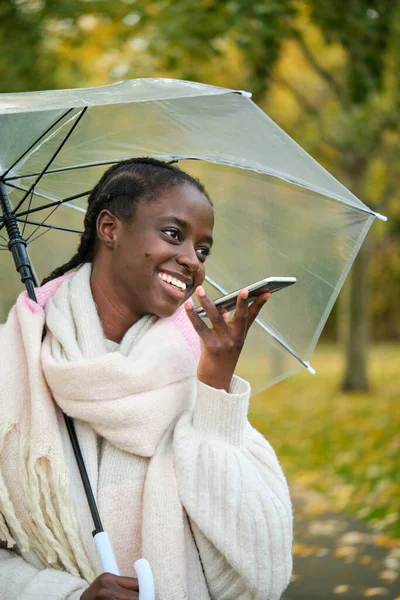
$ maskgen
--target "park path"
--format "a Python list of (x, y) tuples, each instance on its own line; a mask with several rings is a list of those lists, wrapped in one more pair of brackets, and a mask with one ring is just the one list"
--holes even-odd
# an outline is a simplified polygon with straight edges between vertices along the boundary
[(293, 482), (289, 482), (295, 514), (295, 524), (293, 552), (294, 556), (294, 567), (292, 580), (281, 600), (362, 600), (369, 598), (392, 600), (400, 600), (400, 540), (394, 540), (382, 534), (374, 532), (360, 521), (334, 509), (319, 494), (308, 491)]

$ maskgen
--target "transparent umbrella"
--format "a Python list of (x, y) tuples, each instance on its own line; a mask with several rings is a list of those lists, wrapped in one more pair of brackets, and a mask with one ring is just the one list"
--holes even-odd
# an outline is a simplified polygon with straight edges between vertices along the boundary
[[(75, 250), (89, 191), (109, 165), (132, 156), (151, 156), (163, 159), (177, 159), (181, 168), (200, 178), (214, 200), (216, 219), (213, 254), (207, 262), (208, 291), (214, 298), (271, 275), (297, 277), (297, 284), (272, 298), (251, 330), (237, 372), (250, 381), (255, 393), (304, 368), (311, 370), (309, 361), (320, 334), (353, 261), (374, 219), (380, 217), (337, 181), (288, 136), (252, 102), (249, 93), (182, 81), (165, 79), (138, 79), (103, 87), (0, 95), (0, 182), (29, 251), (37, 281), (67, 259)], [(0, 274), (1, 280), (0, 301), (4, 315), (21, 287), (7, 251), (6, 208), (2, 200), (3, 209), (0, 215)]]
[[(22, 286), (8, 250), (12, 251), (22, 277), (33, 297), (33, 284), (70, 257), (77, 246), (88, 194), (105, 169), (117, 161), (136, 156), (146, 156), (179, 161), (179, 166), (202, 180), (214, 202), (216, 219), (213, 254), (207, 261), (208, 292), (215, 298), (269, 276), (295, 276), (298, 283), (272, 297), (251, 329), (238, 368), (238, 373), (251, 382), (254, 393), (304, 368), (311, 370), (309, 361), (320, 334), (353, 261), (374, 219), (383, 217), (372, 211), (319, 165), (253, 103), (249, 93), (188, 82), (164, 79), (143, 79), (123, 82), (107, 87), (0, 95), (0, 307), (3, 317)], [(103, 533), (90, 487), (87, 481), (85, 486), (97, 533)], [(85, 474), (71, 420), (66, 417), (67, 422), (84, 482)], [(103, 549), (100, 535), (97, 540), (111, 571), (117, 569), (106, 543)], [(143, 577), (150, 575), (147, 564)]]

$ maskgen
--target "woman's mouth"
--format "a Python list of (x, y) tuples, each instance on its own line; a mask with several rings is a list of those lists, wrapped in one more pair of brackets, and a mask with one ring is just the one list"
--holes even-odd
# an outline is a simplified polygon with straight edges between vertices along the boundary
[(157, 276), (164, 290), (171, 296), (177, 299), (182, 300), (185, 296), (186, 288), (186, 284), (178, 279), (164, 272), (158, 271)]

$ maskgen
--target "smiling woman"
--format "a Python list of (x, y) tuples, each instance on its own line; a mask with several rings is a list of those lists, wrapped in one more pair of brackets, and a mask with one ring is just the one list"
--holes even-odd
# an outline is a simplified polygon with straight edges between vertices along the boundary
[[(240, 291), (234, 317), (218, 308), (204, 293), (205, 264), (211, 248), (214, 219), (211, 201), (201, 183), (170, 164), (147, 157), (120, 162), (106, 172), (89, 197), (84, 232), (77, 252), (68, 263), (55, 270), (37, 291), (38, 305), (31, 303), (23, 293), (0, 332), (0, 371), (14, 374), (0, 390), (0, 477), (4, 478), (0, 500), (0, 537), (14, 551), (0, 550), (0, 585), (2, 600), (43, 596), (53, 600), (138, 599), (138, 587), (133, 564), (141, 555), (150, 561), (154, 576), (157, 600), (278, 600), (291, 576), (292, 510), (286, 481), (272, 447), (247, 421), (250, 385), (233, 374), (248, 330), (270, 294), (260, 295), (249, 308), (246, 289)], [(90, 517), (61, 411), (73, 418), (103, 522), (112, 539), (122, 576), (102, 573), (90, 533)], [(212, 325), (207, 327), (194, 309), (190, 299), (195, 292)], [(16, 468), (21, 475), (21, 482), (15, 478)]]
[[(193, 185), (185, 185), (164, 190), (153, 202), (141, 202), (135, 210), (134, 218), (124, 222), (108, 210), (102, 210), (97, 219), (98, 246), (91, 279), (92, 290), (101, 317), (103, 312), (108, 313), (111, 307), (117, 308), (118, 318), (114, 309), (110, 311), (112, 325), (108, 320), (104, 334), (119, 343), (127, 328), (140, 318), (150, 313), (163, 318), (171, 316), (183, 301), (192, 295), (195, 288), (203, 282), (205, 275), (204, 263), (212, 242), (213, 212), (209, 201), (203, 192)], [(111, 326), (113, 331), (107, 331), (107, 325)]]

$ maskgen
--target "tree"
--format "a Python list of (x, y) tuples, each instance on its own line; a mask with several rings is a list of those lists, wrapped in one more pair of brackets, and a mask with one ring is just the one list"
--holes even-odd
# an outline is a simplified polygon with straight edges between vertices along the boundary
[[(367, 204), (378, 210), (380, 205), (386, 204), (396, 177), (394, 170), (385, 170), (385, 186), (377, 193), (374, 172), (377, 163), (382, 162), (390, 147), (395, 156), (400, 157), (400, 142), (398, 132), (400, 109), (400, 88), (396, 70), (400, 57), (399, 33), (400, 21), (400, 2), (357, 0), (344, 4), (338, 0), (327, 3), (310, 0), (303, 5), (304, 17), (294, 33), (293, 42), (302, 56), (306, 67), (319, 80), (312, 94), (307, 89), (282, 78), (278, 69), (273, 75), (278, 85), (284, 86), (295, 98), (302, 111), (294, 128), (301, 137), (301, 129), (308, 138), (308, 150)], [(346, 370), (343, 383), (344, 390), (368, 390), (366, 359), (368, 332), (368, 277), (367, 268), (369, 243), (360, 250), (349, 277), (347, 294), (343, 299), (339, 318), (346, 321)], [(324, 56), (333, 47), (340, 56), (331, 69), (323, 64)], [(309, 30), (303, 25), (308, 22), (314, 26)], [(314, 136), (310, 135), (310, 128), (314, 130)]]
[[(0, 0), (0, 92), (13, 92), (70, 87), (77, 87), (81, 85), (96, 85), (90, 51), (95, 56), (111, 46), (117, 47), (126, 36), (128, 28), (122, 21), (127, 12), (127, 3), (104, 0), (81, 1), (77, 0)], [(92, 24), (99, 25), (98, 38), (94, 48), (87, 47), (87, 38), (93, 29)], [(71, 49), (71, 57), (63, 57), (63, 45)], [(108, 71), (99, 83), (110, 83)], [(84, 50), (84, 57), (73, 50)]]

